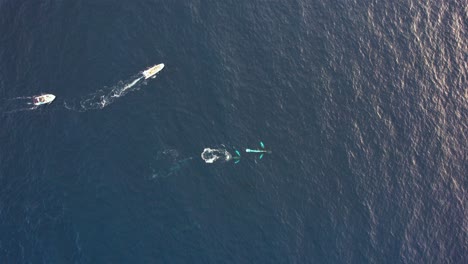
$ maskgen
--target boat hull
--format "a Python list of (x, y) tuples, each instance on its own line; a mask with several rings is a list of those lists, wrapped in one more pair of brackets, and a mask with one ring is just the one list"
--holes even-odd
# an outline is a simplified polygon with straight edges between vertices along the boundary
[(142, 72), (144, 76), (146, 80), (147, 79), (154, 76), (156, 74), (163, 69), (165, 65), (162, 63), (157, 65), (156, 65), (149, 68)]
[(35, 96), (33, 99), (33, 104), (37, 106), (47, 104), (49, 104), (55, 100), (56, 96), (52, 94), (43, 94), (45, 95)]

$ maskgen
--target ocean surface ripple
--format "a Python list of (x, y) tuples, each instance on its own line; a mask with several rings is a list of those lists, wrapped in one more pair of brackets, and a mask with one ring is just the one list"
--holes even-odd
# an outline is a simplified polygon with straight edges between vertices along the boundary
[[(48, 92), (57, 95), (56, 103), (32, 110), (0, 115), (0, 263), (468, 263), (468, 159), (468, 6), (465, 0), (418, 1), (358, 0), (184, 1), (97, 1), (0, 0), (0, 96), (2, 112), (5, 100)], [(254, 156), (237, 164), (229, 162), (204, 163), (199, 154), (208, 146), (222, 146), (231, 151), (257, 145), (262, 140), (273, 152), (260, 160)], [(163, 62), (166, 66), (162, 73), (110, 104), (98, 96), (99, 87), (129, 85), (122, 81), (147, 66)], [(69, 111), (63, 105), (76, 100), (77, 106), (94, 111)], [(103, 91), (104, 99), (109, 97), (115, 86)], [(139, 80), (128, 79), (132, 86)]]

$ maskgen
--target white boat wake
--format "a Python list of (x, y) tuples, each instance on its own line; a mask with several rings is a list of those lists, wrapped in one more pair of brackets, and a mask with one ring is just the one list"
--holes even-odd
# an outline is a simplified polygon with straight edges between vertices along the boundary
[(31, 111), (37, 109), (38, 107), (33, 104), (33, 96), (27, 96), (25, 97), (19, 97), (8, 99), (3, 100), (1, 113), (2, 112), (6, 114), (24, 111)]
[(64, 105), (66, 109), (82, 112), (90, 110), (95, 110), (102, 109), (107, 106), (113, 103), (116, 99), (125, 95), (129, 92), (132, 91), (138, 90), (140, 86), (140, 82), (144, 77), (140, 76), (136, 78), (134, 77), (128, 81), (120, 81), (118, 84), (108, 88), (101, 89), (80, 99), (79, 101), (65, 101)]
[[(75, 102), (65, 101), (64, 105), (66, 109), (82, 112), (90, 110), (102, 109), (107, 106), (114, 102), (117, 98), (122, 97), (130, 91), (138, 90), (140, 86), (141, 80), (145, 80), (149, 78), (155, 78), (157, 73), (161, 71), (164, 67), (163, 63), (156, 65), (149, 68), (128, 80), (126, 81), (120, 81), (118, 84), (108, 88), (101, 89), (93, 93), (86, 96), (80, 100)], [(146, 84), (146, 82), (142, 82), (142, 84)]]

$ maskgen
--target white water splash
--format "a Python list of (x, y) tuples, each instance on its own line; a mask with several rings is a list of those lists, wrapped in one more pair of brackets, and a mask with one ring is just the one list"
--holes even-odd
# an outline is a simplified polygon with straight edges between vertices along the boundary
[(213, 163), (216, 161), (226, 162), (232, 159), (232, 155), (225, 149), (217, 149), (205, 148), (201, 154), (201, 158), (207, 163)]

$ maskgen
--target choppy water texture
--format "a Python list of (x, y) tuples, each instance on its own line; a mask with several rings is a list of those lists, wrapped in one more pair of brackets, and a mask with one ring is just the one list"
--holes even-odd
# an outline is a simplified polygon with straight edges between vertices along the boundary
[[(62, 1), (0, 0), (0, 100), (48, 92), (57, 95), (55, 104), (28, 111), (0, 115), (0, 263), (468, 263), (467, 214), (468, 16), (466, 1), (323, 1), (199, 1)], [(159, 62), (167, 67), (155, 78), (103, 108), (97, 107), (85, 112), (68, 111), (63, 105), (116, 84), (125, 86), (135, 73)], [(204, 148), (223, 145), (240, 149), (257, 145), (261, 139), (274, 153), (261, 159), (244, 159), (236, 166), (232, 162), (207, 164), (199, 157)]]

